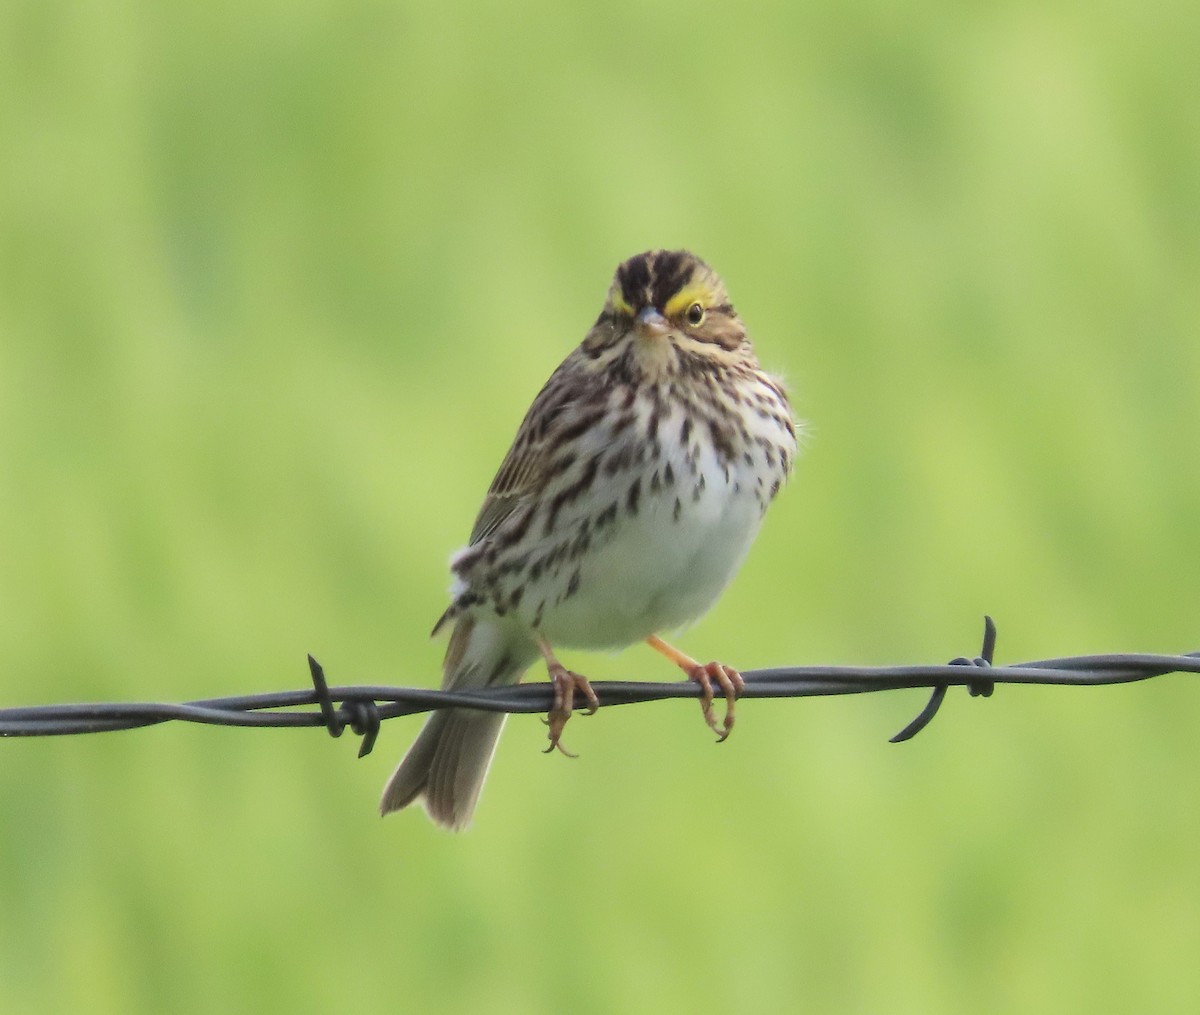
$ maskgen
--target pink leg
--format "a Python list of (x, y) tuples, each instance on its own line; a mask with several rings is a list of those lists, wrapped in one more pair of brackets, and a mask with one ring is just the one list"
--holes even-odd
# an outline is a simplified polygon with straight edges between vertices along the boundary
[[(703, 665), (656, 636), (645, 639), (649, 645), (675, 663), (687, 674), (688, 678), (698, 683), (702, 689), (701, 704), (703, 715), (708, 725), (718, 736), (718, 742), (723, 742), (731, 732), (735, 721), (735, 704), (737, 696), (745, 688), (745, 683), (738, 671), (731, 667), (714, 661)], [(714, 694), (713, 681), (723, 690), (726, 703), (726, 712), (723, 722), (718, 724), (713, 711)]]

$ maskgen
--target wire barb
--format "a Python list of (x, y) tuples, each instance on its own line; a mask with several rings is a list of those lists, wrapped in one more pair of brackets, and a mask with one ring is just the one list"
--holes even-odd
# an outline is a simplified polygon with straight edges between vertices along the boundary
[(328, 732), (334, 738), (339, 738), (348, 725), (354, 733), (362, 738), (358, 754), (359, 759), (371, 753), (381, 726), (381, 720), (378, 707), (374, 699), (368, 698), (363, 699), (347, 698), (340, 709), (335, 706), (321, 665), (310, 652), (307, 658), (316, 701)]
[(341, 720), (333, 703), (324, 674), (323, 668), (310, 652), (307, 656), (311, 679), (314, 687), (314, 693), (327, 729), (332, 738), (340, 738), (344, 729), (344, 724)]
[[(151, 726), (173, 720), (214, 725), (272, 728), (322, 727), (335, 739), (348, 727), (360, 738), (359, 757), (372, 751), (383, 720), (450, 707), (509, 713), (547, 713), (554, 705), (554, 687), (547, 682), (451, 691), (389, 686), (330, 687), (320, 664), (310, 655), (308, 659), (311, 688), (203, 700), (182, 704), (145, 702), (48, 705), (0, 709), (0, 737), (47, 736), (103, 732)], [(1066, 657), (999, 666), (993, 663), (997, 629), (987, 617), (981, 654), (973, 659), (960, 657), (944, 665), (862, 667), (846, 666), (802, 666), (743, 671), (745, 686), (739, 698), (789, 698), (863, 693), (923, 687), (931, 689), (931, 696), (919, 715), (891, 740), (902, 742), (924, 729), (940, 709), (950, 686), (965, 686), (973, 696), (989, 696), (998, 683), (1089, 686), (1134, 682), (1175, 672), (1200, 673), (1200, 652), (1180, 655), (1132, 654)], [(591, 685), (603, 707), (679, 698), (696, 699), (703, 691), (693, 680), (664, 683), (620, 681), (595, 682)]]
[[(890, 743), (900, 743), (911, 739), (928, 725), (940, 709), (949, 687), (948, 682), (935, 685), (927, 703), (920, 713), (907, 725), (890, 739)], [(973, 666), (981, 668), (990, 668), (993, 662), (997, 631), (992, 617), (984, 615), (985, 627), (981, 655), (973, 658), (957, 657), (949, 662), (950, 666)], [(996, 684), (992, 680), (976, 679), (968, 681), (967, 686), (971, 696), (991, 697)]]

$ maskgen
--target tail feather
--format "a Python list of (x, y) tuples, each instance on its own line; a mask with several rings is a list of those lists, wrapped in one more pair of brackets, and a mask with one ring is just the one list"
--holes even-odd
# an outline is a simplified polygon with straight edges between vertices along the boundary
[[(380, 804), (381, 815), (401, 809), (420, 799), (435, 823), (454, 830), (462, 830), (470, 821), (507, 715), (463, 709), (448, 709), (434, 712), (386, 785)], [(467, 617), (458, 619), (447, 650), (443, 687), (450, 689), (478, 687), (515, 683), (537, 653), (532, 643), (514, 642), (510, 634), (492, 622)]]
[(401, 809), (421, 798), (431, 818), (438, 824), (459, 831), (468, 824), (472, 815), (506, 718), (504, 714), (482, 713), (456, 709), (436, 712), (429, 720), (387, 784), (380, 805), (382, 815)]

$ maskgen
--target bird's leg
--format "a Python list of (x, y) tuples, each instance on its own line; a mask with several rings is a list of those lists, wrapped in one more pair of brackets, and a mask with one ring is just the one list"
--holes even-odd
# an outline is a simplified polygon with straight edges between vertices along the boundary
[(554, 703), (545, 721), (549, 728), (550, 745), (544, 753), (549, 753), (556, 749), (568, 757), (577, 757), (561, 745), (561, 736), (566, 723), (573, 711), (575, 694), (577, 690), (587, 698), (589, 706), (586, 714), (594, 714), (600, 706), (599, 700), (586, 677), (568, 670), (558, 661), (549, 643), (543, 637), (537, 637), (537, 644), (546, 662), (549, 675), (554, 686)]
[[(646, 639), (647, 644), (668, 658), (683, 670), (690, 679), (698, 683), (702, 689), (701, 704), (703, 715), (708, 725), (718, 736), (718, 742), (724, 741), (732, 730), (735, 719), (735, 704), (737, 696), (745, 688), (745, 682), (739, 672), (731, 667), (714, 661), (703, 665), (658, 637), (653, 635)], [(723, 723), (719, 725), (713, 713), (714, 681), (723, 691), (727, 706)]]

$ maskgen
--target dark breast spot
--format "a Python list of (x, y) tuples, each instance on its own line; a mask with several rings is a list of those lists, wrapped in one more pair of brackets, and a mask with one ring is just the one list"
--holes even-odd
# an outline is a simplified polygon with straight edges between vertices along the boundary
[(634, 414), (628, 412), (621, 415), (611, 427), (611, 436), (616, 437), (633, 424), (635, 418)]
[(581, 414), (578, 418), (554, 435), (556, 445), (563, 446), (570, 444), (602, 421), (607, 411), (601, 407)]
[(559, 513), (563, 507), (577, 499), (589, 490), (594, 482), (599, 465), (600, 454), (591, 456), (576, 482), (562, 490), (551, 500), (544, 527), (544, 534), (549, 535), (553, 532)]
[(657, 440), (660, 412), (660, 404), (656, 399), (653, 404), (647, 421), (646, 430), (646, 436), (649, 441), (653, 442)]
[(627, 512), (631, 515), (637, 515), (641, 492), (641, 481), (640, 477), (633, 481), (629, 488), (626, 501)]
[(711, 418), (707, 421), (714, 449), (721, 460), (728, 462), (736, 459), (736, 449), (734, 445), (732, 432), (723, 422), (715, 418)]

